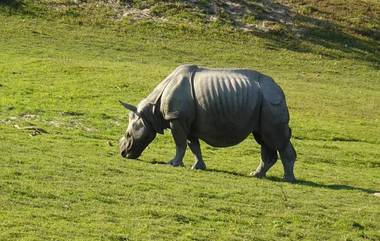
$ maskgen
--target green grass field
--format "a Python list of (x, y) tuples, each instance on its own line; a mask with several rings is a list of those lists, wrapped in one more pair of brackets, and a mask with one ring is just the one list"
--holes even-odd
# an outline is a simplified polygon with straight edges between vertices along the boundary
[[(168, 17), (168, 21), (116, 19), (114, 9), (107, 4), (96, 6), (96, 1), (45, 0), (41, 1), (2, 0), (0, 7), (0, 240), (348, 240), (380, 240), (380, 198), (372, 194), (380, 190), (380, 42), (377, 30), (380, 22), (380, 4), (375, 1), (346, 1), (348, 8), (342, 7), (343, 0), (320, 1), (313, 8), (311, 1), (280, 1), (296, 13), (294, 23), (308, 31), (299, 38), (285, 26), (279, 25), (271, 32), (246, 32), (235, 29), (227, 15), (220, 14), (220, 21), (209, 23), (201, 21), (205, 13), (189, 11), (186, 4), (160, 5), (160, 1), (134, 1), (135, 7), (145, 8), (154, 4), (156, 15)], [(267, 179), (255, 179), (247, 175), (259, 164), (259, 146), (251, 137), (235, 147), (220, 149), (201, 144), (208, 171), (194, 171), (190, 169), (194, 157), (187, 151), (184, 169), (163, 165), (173, 157), (175, 147), (169, 132), (158, 136), (137, 161), (122, 159), (118, 151), (118, 141), (128, 125), (127, 112), (118, 104), (119, 99), (136, 104), (177, 66), (185, 62), (214, 67), (250, 67), (271, 76), (284, 88), (290, 111), (294, 145), (298, 153), (295, 171), (298, 182), (291, 184), (282, 181), (282, 167), (279, 162), (269, 171)], [(211, 1), (198, 1), (200, 7)], [(323, 20), (329, 27), (320, 26)], [(186, 22), (194, 15), (194, 22)]]

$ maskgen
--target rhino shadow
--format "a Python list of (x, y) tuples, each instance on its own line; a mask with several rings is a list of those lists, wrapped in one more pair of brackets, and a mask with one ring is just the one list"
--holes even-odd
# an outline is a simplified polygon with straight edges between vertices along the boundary
[[(222, 173), (235, 176), (246, 177), (250, 178), (249, 176), (244, 174), (232, 171), (229, 171), (217, 169), (212, 168), (208, 168), (204, 170), (198, 170), (200, 171), (207, 172)], [(151, 164), (157, 165), (169, 165), (169, 163), (164, 161), (157, 160), (155, 159), (151, 160), (135, 159), (135, 161), (138, 161)]]
[[(323, 184), (311, 181), (301, 179), (297, 179), (297, 181), (291, 184), (313, 187), (334, 190), (345, 190), (360, 191), (365, 193), (372, 194), (378, 192), (377, 190), (369, 189), (347, 185), (341, 184)], [(217, 169), (207, 169), (203, 171), (205, 171), (221, 173), (237, 176), (249, 178), (254, 178), (250, 176), (245, 174), (244, 174), (232, 171), (221, 170)], [(267, 176), (266, 179), (267, 179), (274, 182), (278, 182), (289, 183), (283, 179), (278, 177), (271, 176)]]
[[(342, 184), (323, 184), (311, 181), (301, 179), (297, 179), (297, 181), (291, 184), (296, 185), (307, 186), (311, 187), (327, 189), (334, 190), (343, 190), (360, 191), (365, 193), (372, 194), (378, 192), (377, 190), (370, 189), (358, 187)], [(246, 174), (245, 174), (233, 171), (223, 170), (213, 168), (209, 168), (205, 170), (201, 170), (204, 172), (209, 172), (227, 174), (229, 175), (242, 177), (247, 178), (254, 178)], [(149, 161), (140, 159), (135, 159), (138, 161), (153, 164), (165, 165), (169, 165), (167, 162), (154, 159)], [(266, 179), (267, 179), (274, 182), (278, 182), (289, 183), (281, 178), (272, 176), (267, 176)]]
[[(372, 194), (377, 192), (376, 190), (364, 188), (341, 184), (323, 184), (311, 181), (301, 179), (297, 179), (297, 181), (293, 184), (295, 185), (299, 185), (313, 187), (326, 189), (335, 190), (343, 190), (360, 191), (365, 193)], [(267, 177), (267, 179), (276, 182), (285, 182), (284, 180), (278, 177), (276, 177), (270, 176), (272, 177)]]
[(224, 174), (228, 174), (230, 175), (244, 177), (251, 178), (253, 178), (246, 174), (240, 173), (233, 171), (221, 170), (219, 169), (209, 168), (202, 171), (211, 172), (220, 173)]

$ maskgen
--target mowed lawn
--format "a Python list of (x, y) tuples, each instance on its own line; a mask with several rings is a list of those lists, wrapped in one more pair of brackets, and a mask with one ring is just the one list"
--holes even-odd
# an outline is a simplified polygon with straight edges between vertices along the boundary
[[(298, 42), (299, 48), (292, 50), (269, 38), (239, 32), (197, 27), (147, 23), (90, 25), (58, 20), (0, 13), (0, 240), (380, 240), (380, 198), (372, 194), (380, 191), (380, 80), (379, 61), (373, 58), (366, 59), (362, 56), (374, 54), (357, 51), (349, 46), (345, 49), (322, 46), (315, 42)], [(190, 169), (193, 159), (191, 153), (186, 154), (184, 168), (175, 168), (165, 164), (174, 155), (175, 147), (169, 132), (158, 136), (137, 161), (122, 159), (118, 151), (118, 141), (128, 125), (127, 111), (120, 106), (119, 99), (136, 104), (144, 97), (177, 66), (186, 62), (213, 67), (250, 67), (271, 76), (284, 88), (290, 111), (294, 145), (298, 153), (295, 171), (298, 182), (293, 185), (282, 181), (283, 170), (279, 161), (269, 173), (267, 179), (255, 179), (247, 175), (259, 164), (260, 146), (250, 137), (238, 146), (222, 149), (201, 144), (208, 171), (194, 171)]]

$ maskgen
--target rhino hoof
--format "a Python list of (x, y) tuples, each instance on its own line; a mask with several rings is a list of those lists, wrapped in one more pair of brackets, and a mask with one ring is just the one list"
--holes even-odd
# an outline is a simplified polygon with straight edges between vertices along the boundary
[(206, 169), (206, 165), (202, 163), (202, 164), (197, 163), (193, 165), (192, 168), (194, 170), (205, 170)]
[(285, 175), (283, 178), (286, 182), (293, 183), (295, 183), (297, 181), (295, 177), (294, 178), (294, 174), (293, 176), (289, 176)]
[(250, 175), (250, 176), (258, 178), (265, 178), (266, 176), (265, 172), (264, 174), (259, 172), (253, 171), (255, 172), (251, 172)]
[(172, 160), (172, 162), (171, 160), (168, 164), (174, 167), (183, 167), (184, 166), (183, 162), (180, 162)]

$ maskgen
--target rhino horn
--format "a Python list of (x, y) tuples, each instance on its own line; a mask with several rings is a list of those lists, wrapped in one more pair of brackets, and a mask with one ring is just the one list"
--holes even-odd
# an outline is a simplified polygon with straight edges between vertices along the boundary
[(137, 107), (133, 105), (123, 102), (120, 100), (118, 101), (127, 109), (135, 113), (137, 113)]

